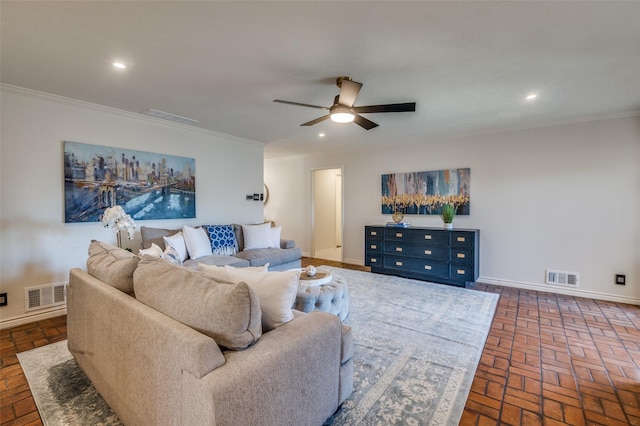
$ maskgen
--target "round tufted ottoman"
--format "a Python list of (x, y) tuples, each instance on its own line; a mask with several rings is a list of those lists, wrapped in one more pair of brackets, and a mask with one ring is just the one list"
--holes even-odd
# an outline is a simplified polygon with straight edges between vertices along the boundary
[(347, 317), (349, 309), (349, 301), (347, 281), (342, 277), (334, 275), (332, 280), (328, 283), (319, 285), (306, 285), (301, 281), (293, 308), (303, 312), (322, 311), (337, 315), (342, 321)]

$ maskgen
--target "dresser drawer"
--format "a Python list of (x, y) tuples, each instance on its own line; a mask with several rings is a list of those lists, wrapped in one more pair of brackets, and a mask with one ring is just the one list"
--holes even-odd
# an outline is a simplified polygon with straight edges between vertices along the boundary
[(452, 248), (459, 247), (465, 247), (474, 248), (474, 234), (470, 232), (456, 231), (450, 231), (450, 245)]
[(441, 276), (446, 277), (448, 274), (448, 265), (444, 262), (433, 261), (386, 255), (384, 258), (384, 268), (392, 269), (415, 273)]
[(448, 236), (447, 231), (440, 230), (418, 229), (385, 229), (385, 241), (404, 241), (425, 244), (441, 245), (442, 244), (446, 245)]
[(385, 229), (384, 228), (376, 227), (365, 227), (365, 239), (368, 240), (382, 240), (383, 238)]
[(367, 239), (365, 242), (365, 252), (369, 254), (379, 253), (383, 253), (383, 249), (384, 243), (380, 240), (375, 240)]
[(365, 266), (382, 267), (383, 263), (383, 259), (382, 255), (381, 255), (366, 253), (365, 256)]
[(453, 247), (451, 250), (451, 255), (450, 262), (458, 264), (470, 264), (474, 262), (473, 254), (473, 250), (470, 248), (464, 248)]
[(474, 281), (474, 269), (472, 265), (451, 264), (450, 267), (449, 277), (452, 279), (459, 280), (470, 281)]
[(410, 244), (398, 242), (386, 242), (384, 252), (385, 254), (419, 258), (425, 260), (432, 260), (447, 261), (449, 250), (445, 247), (427, 247), (424, 245)]

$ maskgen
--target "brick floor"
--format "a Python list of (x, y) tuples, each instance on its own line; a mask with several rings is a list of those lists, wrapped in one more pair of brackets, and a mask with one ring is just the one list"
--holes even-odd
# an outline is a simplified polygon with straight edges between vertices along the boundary
[(622, 304), (555, 294), (488, 285), (477, 283), (473, 289), (500, 294), (500, 301), (494, 319), (461, 421), (462, 425), (504, 424), (509, 425), (640, 425), (640, 359), (637, 354), (640, 343), (640, 307)]
[[(640, 307), (596, 300), (475, 283), (473, 289), (500, 294), (500, 300), (460, 423), (464, 425), (640, 425)], [(66, 339), (66, 315), (0, 331), (0, 425), (38, 425), (42, 424), (24, 375), (15, 353)], [(303, 257), (303, 266), (323, 264), (361, 270), (368, 268)]]

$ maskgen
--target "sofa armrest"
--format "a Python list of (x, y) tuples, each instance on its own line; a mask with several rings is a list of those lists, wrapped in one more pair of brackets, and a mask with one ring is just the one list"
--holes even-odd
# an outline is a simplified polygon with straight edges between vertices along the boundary
[[(210, 396), (195, 406), (205, 407), (205, 401), (213, 401), (213, 409), (209, 412), (200, 412), (200, 418), (213, 415), (215, 424), (290, 424), (321, 425), (338, 407), (340, 396), (340, 377), (343, 327), (340, 320), (336, 316), (321, 312), (314, 312), (298, 316), (293, 320), (264, 334), (256, 344), (242, 351), (225, 351), (226, 364), (198, 380), (193, 379), (184, 384), (183, 388), (190, 389), (198, 385), (208, 390)], [(198, 419), (190, 419), (193, 423)]]
[(285, 249), (295, 248), (295, 241), (293, 240), (285, 239), (281, 239), (280, 242), (280, 248)]

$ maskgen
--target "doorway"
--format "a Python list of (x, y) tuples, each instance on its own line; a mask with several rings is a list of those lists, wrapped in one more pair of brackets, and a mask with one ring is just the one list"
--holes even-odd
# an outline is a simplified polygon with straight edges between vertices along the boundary
[(330, 169), (319, 169), (313, 171), (313, 222), (312, 226), (313, 232), (313, 244), (312, 257), (322, 259), (341, 262), (343, 258), (342, 242), (343, 236), (343, 216), (342, 199), (343, 189), (342, 168), (332, 168)]

